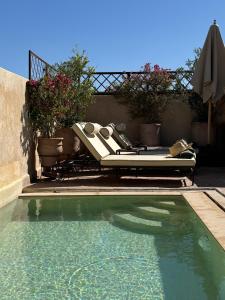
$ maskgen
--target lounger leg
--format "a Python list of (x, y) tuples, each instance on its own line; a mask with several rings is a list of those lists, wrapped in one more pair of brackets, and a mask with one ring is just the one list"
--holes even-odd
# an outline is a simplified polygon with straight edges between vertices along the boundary
[(121, 168), (116, 167), (115, 169), (115, 173), (116, 177), (119, 177), (119, 169)]
[(137, 178), (138, 176), (138, 172), (139, 168), (137, 166), (135, 170), (136, 170), (135, 174)]
[(194, 182), (196, 170), (197, 169), (193, 168), (191, 170), (191, 175), (192, 187), (194, 184)]
[[(184, 176), (190, 179), (191, 181), (191, 186), (193, 186), (194, 182), (194, 180), (195, 168), (192, 168), (188, 169), (187, 171), (187, 169), (183, 171)], [(187, 186), (185, 179), (183, 181), (185, 186)]]
[(41, 164), (41, 169), (40, 180), (42, 180), (43, 167)]
[(181, 179), (182, 185), (182, 186), (186, 187), (187, 186), (186, 182), (185, 177), (188, 177), (189, 174), (187, 174), (187, 171), (183, 169), (179, 169), (180, 176), (185, 178)]

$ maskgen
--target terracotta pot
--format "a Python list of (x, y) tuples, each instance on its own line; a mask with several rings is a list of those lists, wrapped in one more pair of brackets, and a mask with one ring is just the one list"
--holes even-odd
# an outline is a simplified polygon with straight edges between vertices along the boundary
[(46, 167), (53, 166), (59, 159), (60, 152), (61, 154), (63, 150), (62, 145), (63, 138), (43, 138), (39, 137), (38, 140), (38, 145), (37, 150), (40, 158), (41, 164), (44, 167)]
[(159, 146), (160, 144), (160, 130), (161, 124), (157, 123), (154, 123), (150, 124), (140, 124), (140, 140), (142, 144), (150, 146)]
[(60, 128), (62, 129), (57, 129), (56, 132), (55, 136), (58, 137), (63, 137), (63, 150), (61, 154), (60, 155), (60, 160), (69, 159), (80, 150), (80, 140), (77, 136), (72, 128)]
[(206, 122), (193, 122), (191, 128), (192, 142), (194, 142), (199, 146), (204, 146), (208, 144), (208, 123)]

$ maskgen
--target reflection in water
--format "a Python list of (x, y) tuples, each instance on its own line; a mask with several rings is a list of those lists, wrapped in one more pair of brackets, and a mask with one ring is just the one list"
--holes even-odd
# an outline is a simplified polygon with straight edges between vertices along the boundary
[(40, 214), (41, 207), (42, 207), (41, 203), (41, 199), (37, 199), (35, 200), (36, 204), (36, 209), (35, 214), (37, 217), (38, 218)]
[(211, 246), (209, 238), (207, 235), (202, 235), (204, 236), (200, 236), (198, 242), (199, 245), (204, 251), (209, 252), (211, 250)]

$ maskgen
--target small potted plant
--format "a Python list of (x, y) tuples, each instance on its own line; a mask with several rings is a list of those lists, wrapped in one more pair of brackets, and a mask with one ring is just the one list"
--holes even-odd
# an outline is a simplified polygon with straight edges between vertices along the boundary
[(118, 96), (123, 97), (122, 103), (127, 104), (132, 118), (141, 118), (144, 122), (140, 127), (140, 138), (142, 143), (147, 145), (156, 146), (160, 144), (159, 136), (161, 123), (161, 116), (165, 109), (168, 102), (169, 97), (167, 92), (170, 91), (171, 85), (171, 79), (166, 69), (161, 68), (157, 65), (155, 65), (152, 70), (148, 62), (144, 67), (142, 73), (132, 74), (131, 73), (130, 77), (125, 79), (120, 88)]
[(27, 90), (29, 99), (28, 106), (29, 116), (34, 133), (38, 135), (38, 148), (37, 148), (41, 161), (42, 166), (51, 166), (55, 164), (59, 155), (62, 151), (62, 137), (55, 137), (56, 128), (61, 126), (60, 120), (65, 116), (70, 109), (71, 101), (74, 97), (75, 91), (72, 84), (72, 80), (65, 75), (60, 73), (54, 76), (46, 76), (39, 80), (31, 80), (27, 82)]

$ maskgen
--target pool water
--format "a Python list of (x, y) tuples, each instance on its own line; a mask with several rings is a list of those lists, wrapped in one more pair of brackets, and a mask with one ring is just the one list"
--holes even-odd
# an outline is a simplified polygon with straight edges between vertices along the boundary
[(0, 300), (13, 299), (26, 300), (41, 299), (45, 300), (58, 299), (139, 299), (198, 299), (225, 299), (225, 257), (224, 252), (182, 197), (166, 196), (81, 196), (72, 198), (40, 198), (18, 199), (0, 211)]

